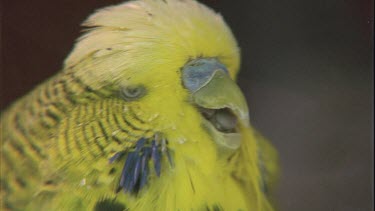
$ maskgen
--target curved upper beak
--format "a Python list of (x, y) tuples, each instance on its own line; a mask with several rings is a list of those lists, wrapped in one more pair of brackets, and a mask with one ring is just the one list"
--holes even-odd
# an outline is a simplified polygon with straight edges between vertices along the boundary
[(240, 146), (241, 140), (240, 125), (245, 127), (249, 126), (249, 114), (246, 100), (242, 92), (236, 83), (231, 79), (225, 66), (215, 59), (202, 58), (194, 60), (185, 65), (182, 71), (182, 78), (183, 84), (190, 92), (194, 103), (198, 108), (206, 120), (203, 124), (208, 128), (215, 141), (226, 149), (236, 149)]
[(236, 83), (229, 76), (226, 72), (218, 70), (213, 72), (211, 79), (210, 77), (206, 84), (193, 93), (193, 99), (196, 104), (204, 108), (211, 109), (222, 109), (227, 108), (231, 110), (245, 125), (249, 125), (249, 113), (247, 103), (245, 98), (242, 92)]

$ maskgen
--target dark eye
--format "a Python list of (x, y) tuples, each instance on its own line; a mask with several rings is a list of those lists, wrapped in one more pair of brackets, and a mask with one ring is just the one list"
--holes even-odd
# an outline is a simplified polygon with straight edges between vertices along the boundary
[(146, 90), (144, 86), (142, 85), (133, 85), (131, 86), (127, 86), (121, 87), (120, 94), (123, 99), (127, 101), (133, 101), (138, 99), (142, 97), (146, 94)]

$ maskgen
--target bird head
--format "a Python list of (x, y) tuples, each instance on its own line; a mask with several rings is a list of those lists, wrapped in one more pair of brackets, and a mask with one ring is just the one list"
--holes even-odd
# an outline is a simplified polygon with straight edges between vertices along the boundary
[(134, 106), (144, 113), (152, 114), (158, 116), (156, 126), (162, 131), (175, 129), (190, 124), (195, 128), (204, 129), (219, 145), (229, 149), (239, 148), (241, 139), (239, 129), (240, 125), (248, 125), (248, 109), (246, 101), (239, 87), (234, 81), (239, 68), (240, 59), (237, 44), (230, 30), (220, 15), (203, 5), (195, 1), (169, 0), (161, 1), (143, 0), (126, 2), (120, 5), (104, 8), (90, 16), (83, 24), (87, 28), (87, 32), (78, 41), (74, 49), (65, 62), (65, 71), (72, 71), (81, 81), (95, 91), (109, 87), (117, 92), (124, 101), (124, 106)]

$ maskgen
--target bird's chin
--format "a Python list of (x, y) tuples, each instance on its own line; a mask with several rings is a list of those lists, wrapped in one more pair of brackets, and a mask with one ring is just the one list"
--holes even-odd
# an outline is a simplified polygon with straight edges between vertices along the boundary
[(200, 108), (199, 110), (204, 118), (203, 125), (216, 143), (221, 149), (233, 151), (239, 148), (241, 143), (241, 134), (239, 131), (239, 120), (237, 116), (228, 108), (220, 109), (212, 109)]

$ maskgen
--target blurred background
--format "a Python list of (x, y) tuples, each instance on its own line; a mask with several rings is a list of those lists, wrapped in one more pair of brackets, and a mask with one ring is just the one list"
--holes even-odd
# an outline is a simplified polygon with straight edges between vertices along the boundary
[[(249, 101), (252, 124), (269, 138), (279, 151), (282, 168), (282, 175), (277, 194), (280, 210), (285, 211), (364, 211), (371, 210), (373, 203), (373, 74), (373, 2), (369, 0), (290, 0), (286, 1), (264, 0), (244, 0), (240, 1), (218, 0), (201, 1), (222, 14), (237, 38), (242, 52), (242, 71), (239, 76), (238, 80)], [(122, 2), (118, 0), (77, 0), (52, 1), (44, 0), (22, 1), (2, 0), (1, 75), (1, 109), (5, 108), (10, 102), (24, 94), (38, 84), (61, 69), (63, 61), (72, 48), (74, 41), (80, 34), (80, 23), (97, 8)]]

